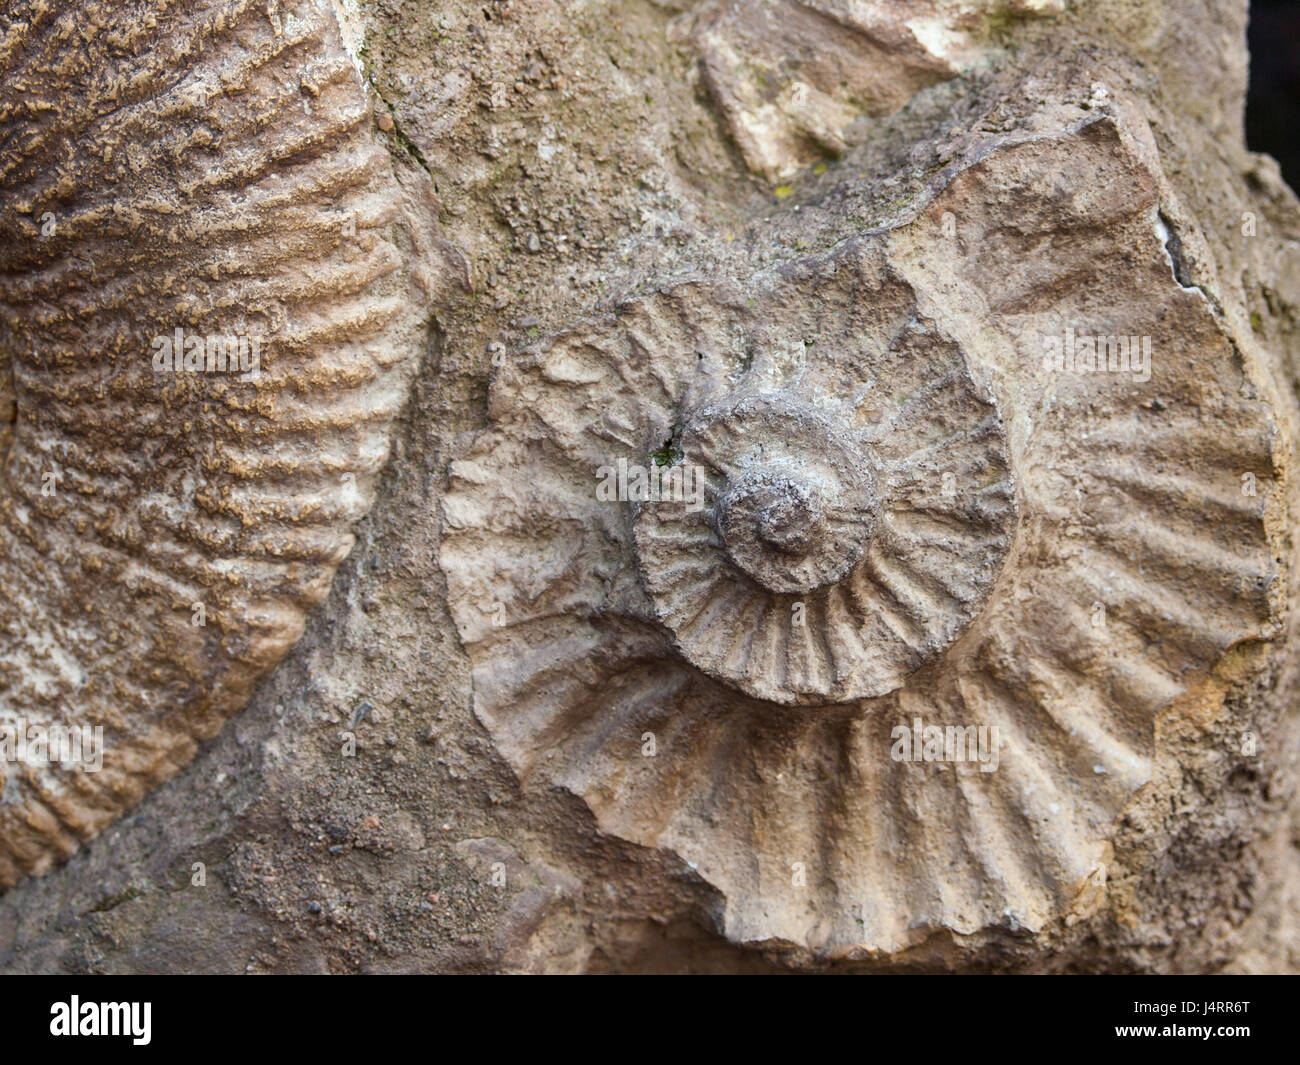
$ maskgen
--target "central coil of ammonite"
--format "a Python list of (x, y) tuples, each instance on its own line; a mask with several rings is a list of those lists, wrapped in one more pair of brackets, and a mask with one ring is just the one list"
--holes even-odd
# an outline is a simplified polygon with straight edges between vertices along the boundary
[(788, 394), (749, 394), (710, 403), (686, 415), (672, 472), (676, 483), (701, 485), (700, 497), (641, 502), (633, 522), (639, 565), (657, 614), (683, 655), (707, 674), (763, 700), (789, 704), (823, 704), (877, 697), (898, 688), (906, 676), (949, 644), (978, 608), (1006, 550), (1014, 516), (1002, 435), (994, 413), (963, 387), (960, 402), (930, 407), (947, 444), (924, 454), (895, 455), (897, 444), (845, 420), (843, 407), (815, 408)]
[[(683, 440), (684, 453), (728, 478), (713, 507), (714, 528), (731, 562), (753, 580), (774, 593), (810, 593), (843, 578), (861, 558), (876, 528), (875, 498), (866, 457), (836, 437), (830, 428), (809, 411), (773, 409), (772, 405), (754, 401), (731, 410), (702, 411)], [(784, 433), (799, 437), (804, 446), (798, 456), (765, 442)], [(746, 446), (747, 437), (765, 441)]]

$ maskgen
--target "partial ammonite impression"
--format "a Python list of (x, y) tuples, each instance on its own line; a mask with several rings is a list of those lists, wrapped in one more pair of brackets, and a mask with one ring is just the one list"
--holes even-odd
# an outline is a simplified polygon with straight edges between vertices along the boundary
[[(428, 293), (416, 262), (430, 247), (415, 196), (403, 188), (375, 131), (361, 75), (343, 47), (329, 0), (269, 4), (228, 1), (121, 3), (11, 3), (0, 18), (0, 451), (0, 735), (0, 888), (45, 870), (187, 762), (301, 634), (306, 610), (324, 596), (387, 454), (389, 423), (403, 402), (424, 331)], [(92, 736), (102, 728), (102, 766), (87, 767), (92, 750), (43, 747), (42, 738)]]
[(1280, 604), (1274, 415), (1206, 293), (1177, 279), (1147, 132), (1106, 113), (1063, 109), (1025, 132), (987, 137), (950, 165), (891, 224), (753, 276), (672, 285), (555, 335), (509, 359), (492, 384), (488, 426), (452, 467), (441, 556), (453, 615), (473, 665), (475, 710), (526, 787), (562, 787), (585, 800), (603, 832), (674, 852), (723, 897), (719, 921), (730, 939), (849, 957), (899, 951), (939, 931), (1034, 930), (1087, 917), (1104, 904), (1114, 820), (1153, 773), (1157, 716), (1213, 697), (1205, 678), (1232, 646), (1270, 637)]

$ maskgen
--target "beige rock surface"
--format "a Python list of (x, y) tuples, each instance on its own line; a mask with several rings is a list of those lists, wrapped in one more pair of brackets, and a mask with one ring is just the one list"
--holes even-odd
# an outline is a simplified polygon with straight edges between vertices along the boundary
[[(1276, 971), (1296, 968), (1294, 552), (1298, 205), (1270, 162), (1241, 145), (1244, 5), (1147, 2), (617, 5), (514, 0), (484, 6), (368, 4), (265, 9), (138, 25), (223, 72), (245, 53), (269, 56), (238, 83), (267, 107), (218, 112), (208, 153), (160, 48), (158, 74), (63, 85), (34, 54), (62, 33), (6, 25), (6, 153), (4, 340), (4, 714), (102, 722), (113, 730), (99, 782), (7, 767), (0, 840), (10, 877), (43, 870), (102, 828), (66, 865), (0, 895), (0, 965), (9, 971), (749, 970), (809, 966), (1078, 971)], [(226, 335), (221, 308), (283, 308), (256, 391), (154, 375), (147, 340), (175, 325)], [(619, 464), (701, 487), (700, 497), (604, 499), (597, 488)], [(996, 761), (928, 757), (924, 726), (995, 738)], [(368, 255), (320, 236), (353, 196)], [(310, 144), (265, 189), (256, 164), (299, 136)], [(61, 142), (35, 119), (54, 107), (94, 133)], [(188, 582), (214, 588), (207, 628), (192, 627)], [(267, 537), (316, 551), (297, 565), (258, 554)], [(72, 480), (41, 496), (40, 461), (57, 452)], [(208, 504), (241, 533), (199, 537)], [(99, 62), (130, 65), (106, 28)], [(120, 92), (163, 103), (102, 112)], [(43, 210), (55, 213), (58, 245), (39, 239)], [(295, 81), (311, 55), (332, 80)], [(219, 166), (231, 198), (203, 200)], [(355, 507), (337, 493), (344, 472), (356, 474)], [(312, 181), (344, 173), (338, 200)]]

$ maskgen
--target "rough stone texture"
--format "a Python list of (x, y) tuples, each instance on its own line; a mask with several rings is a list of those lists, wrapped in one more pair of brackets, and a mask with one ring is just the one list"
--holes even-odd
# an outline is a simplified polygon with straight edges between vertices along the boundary
[[(345, 12), (345, 38), (371, 82), (376, 127), (400, 165), (424, 169), (440, 201), (403, 209), (464, 252), (473, 293), (430, 283), (432, 327), (369, 517), (300, 644), (191, 764), (58, 869), (0, 896), (0, 965), (10, 971), (762, 970), (793, 966), (1129, 971), (1297, 969), (1294, 550), (1299, 213), (1272, 164), (1241, 147), (1244, 4), (1139, 2), (959, 4), (792, 5), (789, 20), (756, 5), (561, 4), (512, 0), (479, 8), (376, 2)], [(713, 457), (706, 508), (689, 513), (596, 499), (597, 466), (625, 460), (671, 466)], [(890, 728), (917, 715), (934, 724), (1000, 724), (1000, 768), (891, 761)], [(1040, 337), (1076, 332), (1151, 336), (1151, 376), (1047, 374)], [(30, 211), (4, 278), (44, 277)], [(23, 357), (5, 313), (18, 414), (9, 456), (24, 454)], [(810, 519), (817, 513), (873, 532), (859, 554)], [(454, 272), (425, 237), (412, 256), (434, 278)], [(153, 298), (131, 311), (138, 336), (172, 308)], [(158, 407), (144, 394), (114, 408), (123, 424)], [(888, 581), (918, 536), (908, 587)], [(791, 601), (804, 602), (806, 630), (783, 625)], [(674, 580), (680, 553), (704, 575)], [(692, 627), (694, 601), (720, 619)], [(866, 660), (850, 643), (874, 624)]]

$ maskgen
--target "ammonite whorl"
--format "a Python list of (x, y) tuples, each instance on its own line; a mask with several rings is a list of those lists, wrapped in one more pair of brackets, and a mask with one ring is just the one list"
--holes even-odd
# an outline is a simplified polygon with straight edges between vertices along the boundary
[[(751, 695), (777, 703), (825, 704), (881, 696), (899, 687), (910, 673), (949, 645), (977, 610), (1010, 544), (1015, 508), (1005, 440), (997, 410), (975, 385), (957, 347), (911, 319), (883, 352), (853, 344), (808, 353), (860, 377), (852, 394), (813, 406), (800, 403), (795, 382), (782, 392), (747, 394), (744, 373), (738, 391), (687, 413), (678, 467), (701, 475), (705, 509), (671, 499), (641, 506), (634, 525), (638, 560), (658, 617), (673, 633), (677, 649), (698, 668)], [(954, 488), (958, 474), (968, 489), (959, 495)]]
[(0, 727), (9, 738), (102, 728), (102, 767), (92, 772), (34, 744), (25, 758), (0, 760), (0, 888), (46, 869), (188, 761), (302, 632), (305, 611), (322, 598), (352, 541), (349, 526), (367, 507), (423, 336), (426, 297), (416, 264), (429, 239), (372, 126), (367, 94), (326, 1), (87, 2), (11, 3), (0, 20), (0, 404)]
[(492, 384), (488, 426), (452, 467), (442, 557), (452, 613), (472, 662), (476, 711), (526, 787), (562, 787), (585, 800), (603, 832), (673, 852), (724, 897), (721, 925), (730, 939), (841, 957), (897, 952), (939, 931), (1034, 930), (1087, 917), (1103, 904), (1115, 817), (1153, 774), (1157, 716), (1209, 696), (1200, 687), (1230, 648), (1271, 636), (1281, 604), (1275, 416), (1207, 294), (1175, 277), (1145, 132), (1081, 110), (1078, 125), (989, 138), (944, 172), (890, 224), (752, 276), (668, 286), (555, 335), (507, 361)]

